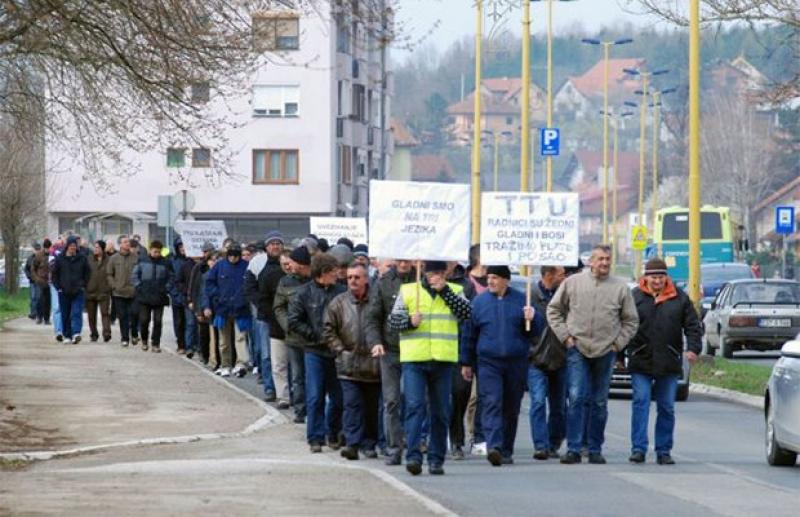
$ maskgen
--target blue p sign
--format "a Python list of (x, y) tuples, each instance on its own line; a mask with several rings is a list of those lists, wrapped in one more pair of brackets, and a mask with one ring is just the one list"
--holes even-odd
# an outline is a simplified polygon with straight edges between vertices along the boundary
[(557, 128), (543, 128), (540, 130), (541, 156), (558, 156), (560, 149), (560, 130)]

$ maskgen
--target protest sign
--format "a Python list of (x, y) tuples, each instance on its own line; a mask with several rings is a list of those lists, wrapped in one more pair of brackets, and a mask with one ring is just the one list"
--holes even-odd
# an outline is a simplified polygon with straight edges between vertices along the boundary
[(366, 219), (362, 218), (328, 217), (310, 217), (310, 232), (320, 238), (324, 238), (328, 241), (330, 245), (334, 245), (339, 238), (346, 237), (356, 244), (367, 244), (368, 242)]
[(492, 192), (482, 194), (481, 235), (481, 262), (485, 265), (523, 265), (574, 266), (579, 262), (579, 198), (577, 194), (564, 193)]
[(216, 249), (221, 249), (224, 241), (227, 237), (227, 233), (224, 222), (219, 220), (197, 221), (185, 221), (181, 220), (174, 223), (175, 231), (179, 233), (183, 242), (185, 252), (188, 257), (200, 257), (203, 255), (202, 248), (206, 241), (212, 243)]
[(370, 182), (369, 240), (370, 244), (370, 254), (377, 257), (404, 259), (441, 260), (467, 260), (469, 247), (470, 190), (468, 185), (458, 184), (391, 181), (374, 181)]

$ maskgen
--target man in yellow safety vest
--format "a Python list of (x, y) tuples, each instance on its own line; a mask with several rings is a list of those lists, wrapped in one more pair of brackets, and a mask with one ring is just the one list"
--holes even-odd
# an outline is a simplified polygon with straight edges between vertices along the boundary
[(422, 455), (420, 448), (423, 421), (426, 414), (426, 399), (430, 418), (430, 438), (427, 452), (429, 473), (442, 476), (450, 414), (450, 398), (453, 366), (458, 362), (459, 342), (459, 324), (470, 319), (471, 307), (460, 286), (447, 282), (445, 276), (447, 264), (441, 261), (425, 261), (425, 276), (421, 282), (402, 285), (389, 319), (390, 326), (400, 333), (400, 361), (402, 365), (402, 382), (405, 401), (405, 413), (404, 424), (407, 443), (406, 470), (414, 476), (422, 472)]

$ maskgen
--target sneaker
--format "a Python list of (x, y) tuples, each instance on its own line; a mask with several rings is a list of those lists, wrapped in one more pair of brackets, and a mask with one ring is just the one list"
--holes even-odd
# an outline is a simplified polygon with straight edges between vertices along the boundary
[(378, 453), (373, 449), (366, 449), (361, 451), (365, 458), (370, 459), (377, 459), (378, 457)]
[(560, 458), (560, 454), (559, 454), (557, 449), (556, 448), (552, 448), (548, 450), (548, 452), (549, 458), (553, 459), (557, 459)]
[(140, 341), (138, 337), (132, 337), (131, 342), (133, 346), (137, 346), (139, 344), (139, 340)]
[(591, 464), (607, 464), (606, 460), (601, 453), (590, 453), (588, 457), (588, 462)]
[(313, 453), (320, 453), (322, 452), (322, 448), (321, 444), (316, 443), (312, 443), (311, 445), (310, 443), (310, 452)]
[(143, 351), (147, 351), (148, 349), (148, 345), (147, 343), (143, 341), (141, 344), (141, 350)]
[(642, 452), (638, 451), (634, 451), (630, 456), (629, 458), (629, 462), (633, 463), (640, 464), (645, 462), (645, 454)]
[(570, 451), (563, 455), (560, 459), (560, 464), (580, 464), (582, 461), (582, 457), (579, 453)]
[(675, 465), (675, 461), (674, 460), (669, 453), (665, 454), (661, 454), (657, 456), (657, 463), (660, 465)]
[(107, 335), (109, 336), (104, 336), (103, 339), (104, 342), (108, 342), (112, 339), (111, 335)]
[(90, 342), (97, 342), (99, 340), (99, 336), (90, 336)]
[(43, 322), (42, 318), (37, 318), (36, 320), (36, 324), (39, 325), (41, 325)]
[(464, 460), (465, 459), (465, 455), (462, 447), (460, 446), (455, 446), (452, 452), (452, 459), (456, 461)]
[(398, 450), (390, 455), (385, 461), (385, 465), (390, 466), (396, 466), (402, 464), (402, 454), (400, 450)]
[(188, 359), (192, 359), (194, 356), (194, 352), (192, 351), (190, 351), (186, 353), (186, 358)]
[(154, 353), (161, 353), (161, 349), (159, 345), (152, 345), (151, 347), (151, 351)]
[(58, 342), (63, 342), (64, 338), (64, 337), (62, 334), (58, 334), (55, 336), (55, 340)]
[(81, 336), (80, 335), (76, 335), (74, 336), (73, 336), (71, 341), (73, 345), (74, 344), (79, 344), (81, 340)]
[(416, 461), (409, 461), (406, 465), (406, 470), (412, 475), (416, 476), (422, 473), (422, 466), (420, 462)]
[(305, 416), (301, 415), (295, 415), (295, 417), (293, 419), (293, 423), (298, 424), (304, 424), (305, 422)]
[(255, 376), (258, 376), (259, 374), (259, 369), (256, 365), (252, 370), (252, 374)]
[(434, 465), (430, 465), (429, 468), (429, 474), (432, 475), (443, 475), (446, 473), (445, 472), (442, 465), (441, 464), (438, 464)]
[(231, 370), (228, 368), (220, 368), (219, 372), (218, 376), (219, 375), (222, 377), (230, 377), (231, 375)]
[(484, 456), (487, 455), (487, 451), (486, 442), (479, 442), (481, 443), (476, 443), (472, 445), (472, 447), (471, 454), (480, 456)]
[(278, 399), (275, 393), (271, 391), (269, 391), (265, 393), (265, 397), (264, 397), (266, 402), (274, 402)]
[(218, 368), (214, 370), (214, 374), (218, 376), (221, 375), (222, 368)]
[(350, 460), (359, 460), (359, 452), (357, 448), (348, 446), (341, 449), (340, 454), (343, 458)]
[(499, 450), (494, 448), (489, 450), (487, 454), (487, 458), (490, 463), (491, 464), (496, 467), (501, 466), (502, 462), (502, 456)]
[(551, 457), (549, 451), (543, 450), (538, 450), (533, 453), (533, 458), (537, 460), (547, 460)]
[(512, 465), (514, 462), (512, 457), (508, 456), (509, 457), (504, 456), (501, 461), (502, 465)]
[(247, 371), (245, 367), (241, 365), (237, 365), (233, 370), (233, 372), (232, 372), (236, 377), (240, 378), (244, 377), (247, 373)]
[(129, 344), (128, 341), (122, 341), (121, 343), (121, 347), (126, 348), (130, 345)]
[(337, 438), (328, 438), (327, 443), (329, 448), (330, 448), (335, 451), (340, 449), (342, 445), (341, 444), (340, 440)]
[(286, 410), (290, 408), (290, 406), (289, 402), (285, 401), (279, 401), (277, 405), (277, 409), (282, 410)]

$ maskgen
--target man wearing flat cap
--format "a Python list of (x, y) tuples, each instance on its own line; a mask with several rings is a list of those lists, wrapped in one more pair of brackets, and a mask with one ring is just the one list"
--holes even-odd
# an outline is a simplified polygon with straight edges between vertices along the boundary
[(655, 426), (655, 448), (657, 463), (663, 465), (672, 465), (674, 461), (671, 456), (675, 418), (674, 404), (676, 397), (678, 380), (682, 372), (682, 358), (684, 354), (683, 337), (686, 336), (687, 350), (685, 354), (689, 362), (694, 362), (701, 350), (702, 331), (696, 311), (687, 294), (675, 286), (667, 273), (667, 264), (657, 257), (647, 261), (644, 274), (633, 294), (640, 323), (637, 332), (626, 349), (633, 390), (632, 402), (631, 435), (632, 448), (629, 460), (633, 463), (644, 463), (648, 447), (648, 420), (652, 393), (657, 407), (657, 416)]
[(482, 406), (481, 422), (487, 443), (487, 459), (494, 466), (513, 463), (512, 457), (521, 400), (524, 394), (528, 368), (528, 355), (531, 339), (544, 329), (544, 318), (528, 305), (524, 294), (510, 287), (511, 272), (507, 266), (494, 265), (487, 268), (488, 289), (473, 300), (471, 318), (467, 324), (461, 350), (462, 375), (468, 382), (473, 379), (472, 365), (477, 363), (479, 396)]
[(407, 440), (406, 470), (414, 476), (422, 472), (422, 455), (420, 448), (423, 421), (425, 417), (427, 403), (430, 420), (430, 437), (427, 454), (429, 473), (433, 475), (443, 475), (450, 410), (450, 399), (453, 365), (458, 362), (459, 324), (470, 319), (471, 307), (460, 286), (446, 282), (447, 263), (441, 261), (426, 261), (423, 281), (402, 285), (389, 319), (390, 326), (399, 332), (400, 361), (402, 365), (402, 381), (405, 400), (405, 429)]

